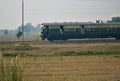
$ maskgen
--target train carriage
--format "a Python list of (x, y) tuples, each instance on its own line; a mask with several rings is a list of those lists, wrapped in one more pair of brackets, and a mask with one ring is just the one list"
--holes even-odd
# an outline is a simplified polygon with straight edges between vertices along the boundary
[(44, 23), (42, 24), (42, 28), (41, 37), (43, 40), (46, 39), (50, 41), (57, 40), (62, 40), (73, 39), (88, 38), (108, 38), (113, 37), (117, 39), (120, 39), (120, 23), (101, 23), (85, 22), (72, 22), (68, 23), (64, 22), (65, 23)]

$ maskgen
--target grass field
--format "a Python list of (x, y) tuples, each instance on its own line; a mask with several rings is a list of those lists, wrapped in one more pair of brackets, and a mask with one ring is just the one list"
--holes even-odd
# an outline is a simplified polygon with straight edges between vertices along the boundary
[[(74, 56), (78, 55), (77, 56), (84, 54), (82, 55), (108, 55), (106, 54), (111, 55), (120, 55), (120, 43), (71, 43), (73, 44), (69, 43), (65, 44), (66, 43), (62, 44), (47, 43), (45, 44), (33, 44), (23, 47), (16, 44), (17, 45), (1, 45), (1, 48), (3, 55), (10, 55), (14, 54), (12, 55), (16, 54), (15, 55), (19, 54), (23, 55), (21, 54), (36, 56), (67, 56), (66, 54), (68, 54), (68, 56)], [(75, 53), (76, 55), (74, 55)]]
[(13, 57), (20, 54), (22, 56), (21, 59), (22, 60), (25, 62), (24, 75), (25, 80), (26, 78), (30, 81), (120, 81), (120, 43), (79, 43), (55, 44), (51, 44), (47, 43), (49, 44), (31, 44), (29, 47), (29, 45), (24, 48), (16, 45), (1, 45), (1, 48), (4, 59), (8, 61)]
[(31, 79), (31, 81), (119, 81), (120, 79), (120, 58), (113, 57), (109, 56), (105, 57), (106, 56), (80, 56), (78, 57), (74, 56), (74, 57), (69, 56), (67, 57), (61, 57), (63, 58), (57, 57), (45, 57), (33, 59), (28, 59), (27, 63), (27, 67), (26, 71), (29, 67), (29, 69), (34, 66), (35, 66), (35, 69), (32, 70), (30, 74), (28, 74)]

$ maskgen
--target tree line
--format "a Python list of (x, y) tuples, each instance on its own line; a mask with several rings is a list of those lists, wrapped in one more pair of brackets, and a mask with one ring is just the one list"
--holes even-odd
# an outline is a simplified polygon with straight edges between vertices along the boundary
[(112, 17), (112, 22), (120, 22), (120, 17), (118, 16), (116, 17)]

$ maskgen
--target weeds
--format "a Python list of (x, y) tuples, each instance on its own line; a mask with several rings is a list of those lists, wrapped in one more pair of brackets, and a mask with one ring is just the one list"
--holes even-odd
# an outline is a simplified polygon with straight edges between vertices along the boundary
[(10, 63), (9, 63), (5, 60), (4, 59), (2, 56), (2, 54), (0, 51), (0, 81), (23, 81), (23, 71), (24, 67), (23, 62), (22, 63), (18, 57), (14, 58), (11, 59)]

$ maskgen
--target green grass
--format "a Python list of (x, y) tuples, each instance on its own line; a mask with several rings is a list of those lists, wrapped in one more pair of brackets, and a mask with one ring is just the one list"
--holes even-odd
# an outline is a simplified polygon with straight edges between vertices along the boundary
[(80, 52), (74, 51), (66, 51), (58, 53), (56, 53), (53, 55), (60, 56), (75, 56), (88, 55), (88, 56), (93, 55), (120, 55), (120, 51), (118, 50), (119, 51), (115, 50), (117, 51), (112, 51), (108, 50), (110, 51), (106, 50), (108, 51), (78, 51)]
[(23, 81), (23, 75), (24, 65), (22, 61), (20, 61), (20, 59), (18, 57), (14, 58), (11, 59), (10, 62), (9, 62), (3, 59), (5, 58), (2, 57), (2, 53), (0, 51), (0, 81)]
[(3, 57), (18, 57), (16, 56), (21, 57), (30, 57), (35, 56), (37, 55), (32, 55), (22, 52), (18, 52), (14, 53), (7, 53), (3, 54)]
[(40, 55), (32, 54), (28, 54), (24, 52), (20, 52), (10, 53), (5, 53), (4, 52), (3, 57), (17, 57), (15, 56), (24, 57), (47, 57), (60, 56), (85, 56), (83, 55), (88, 56), (92, 56), (103, 55), (107, 55), (105, 56), (109, 55), (113, 55), (119, 57), (120, 55), (120, 51), (118, 50), (110, 51), (112, 50), (106, 50), (104, 51), (65, 51), (57, 53), (50, 55)]

